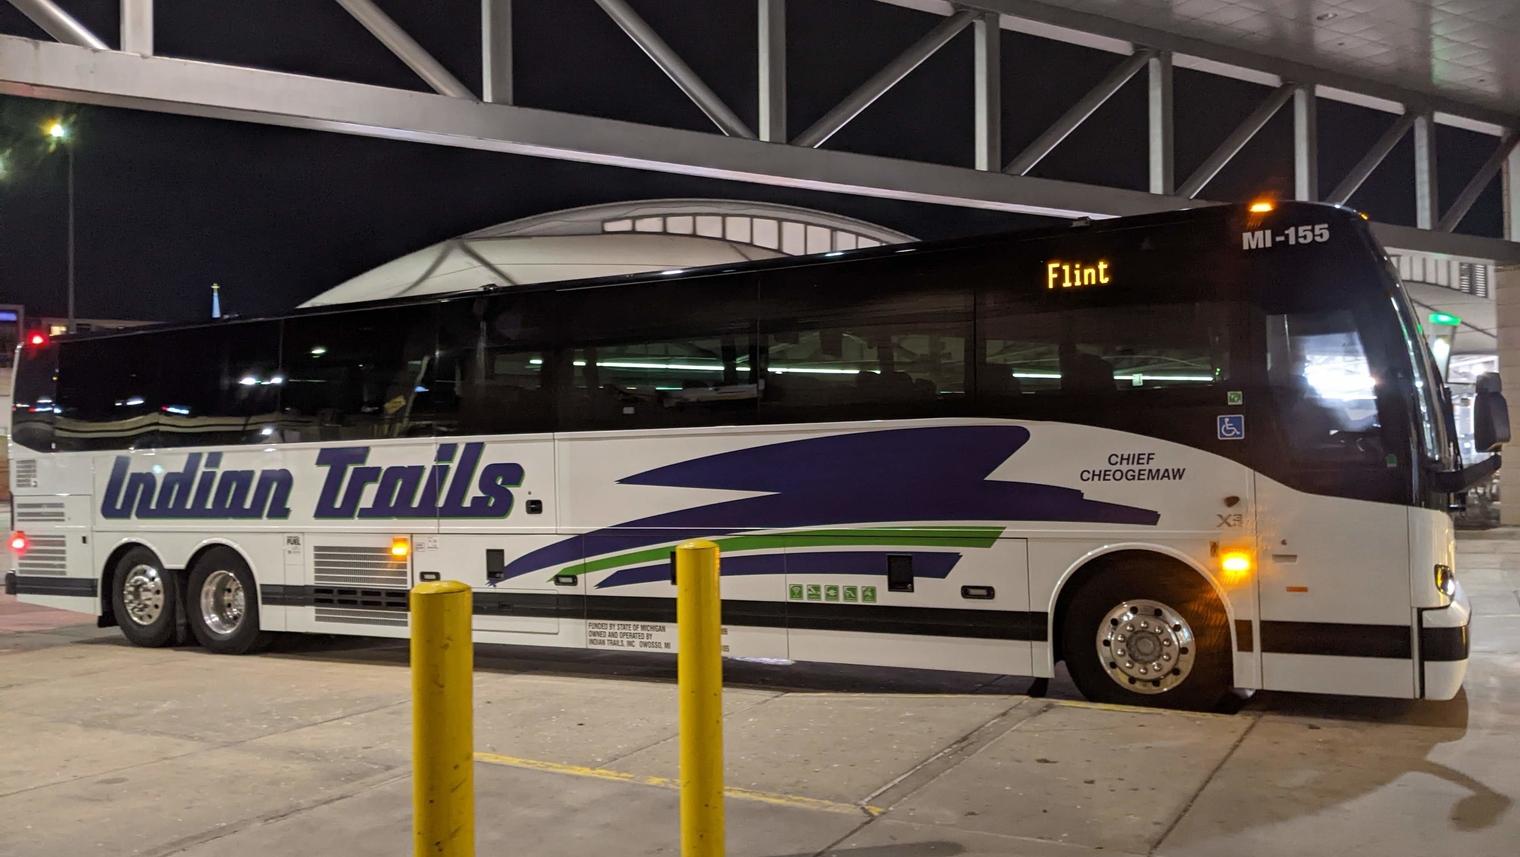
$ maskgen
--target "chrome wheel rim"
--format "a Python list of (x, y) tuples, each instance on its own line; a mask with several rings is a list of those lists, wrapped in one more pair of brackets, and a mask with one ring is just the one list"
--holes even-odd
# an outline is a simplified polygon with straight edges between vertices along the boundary
[(164, 609), (164, 585), (162, 573), (158, 568), (145, 564), (136, 566), (129, 570), (123, 584), (123, 605), (131, 621), (138, 625), (147, 626), (157, 621)]
[(1097, 631), (1096, 646), (1100, 660), (1110, 678), (1126, 689), (1140, 694), (1159, 694), (1175, 688), (1186, 680), (1195, 662), (1196, 646), (1192, 629), (1180, 613), (1163, 603), (1149, 600), (1131, 600), (1116, 606), (1104, 617)]
[(245, 589), (234, 573), (224, 570), (215, 570), (208, 575), (201, 588), (199, 597), (202, 617), (207, 629), (219, 636), (228, 636), (237, 631), (243, 620), (246, 608)]

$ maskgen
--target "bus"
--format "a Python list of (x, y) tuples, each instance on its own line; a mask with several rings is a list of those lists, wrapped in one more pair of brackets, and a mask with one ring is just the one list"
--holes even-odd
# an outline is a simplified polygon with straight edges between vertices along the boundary
[[(1358, 213), (1338, 206), (1288, 203), (1214, 207), (1009, 233), (722, 266), (314, 308), (284, 315), (67, 336), (19, 346), (10, 439), (14, 519), (7, 589), (29, 602), (92, 613), (142, 647), (195, 642), (217, 653), (250, 653), (279, 631), (406, 637), (408, 588), (423, 580), (456, 579), (472, 586), (476, 642), (670, 653), (677, 643), (670, 552), (694, 537), (720, 545), (723, 642), (727, 656), (1051, 677), (1062, 661), (1081, 693), (1096, 701), (1207, 708), (1232, 687), (1449, 700), (1465, 678), (1470, 608), (1455, 573), (1451, 510), (1465, 488), (1497, 469), (1498, 455), (1464, 468), (1454, 442), (1451, 403), (1395, 270)], [(1507, 412), (1496, 375), (1476, 396), (1477, 443), (1487, 452), (1508, 439)]]

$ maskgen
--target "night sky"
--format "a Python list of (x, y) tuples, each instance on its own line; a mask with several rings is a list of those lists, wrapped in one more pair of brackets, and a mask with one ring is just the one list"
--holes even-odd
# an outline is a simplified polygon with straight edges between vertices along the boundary
[[(425, 245), (485, 226), (555, 209), (632, 199), (693, 196), (755, 199), (824, 209), (929, 238), (987, 232), (1043, 221), (1034, 217), (803, 191), (300, 130), (0, 97), (0, 150), (8, 150), (0, 192), (0, 302), (25, 304), (32, 314), (62, 315), (66, 266), (65, 156), (47, 151), (40, 127), (60, 114), (74, 122), (78, 232), (78, 312), (80, 317), (179, 320), (206, 316), (211, 282), (221, 283), (224, 311), (252, 314), (277, 313), (354, 275)], [(515, 0), (516, 103), (524, 105), (704, 131), (716, 129), (591, 0)], [(419, 90), (426, 86), (332, 0), (157, 0), (156, 50), (161, 55), (213, 60)], [(803, 130), (936, 22), (938, 17), (867, 0), (793, 0), (788, 5), (789, 132)], [(825, 147), (970, 167), (972, 157), (971, 40), (969, 28), (827, 143)], [(751, 127), (756, 127), (755, 0), (629, 0), (631, 4)], [(1012, 157), (1121, 60), (1117, 55), (1003, 32), (1004, 158)], [(1129, 83), (1031, 173), (1040, 176), (1144, 190), (1146, 181), (1144, 74)], [(1178, 68), (1175, 73), (1177, 179), (1184, 179), (1267, 93), (1267, 88)], [(479, 0), (378, 1), (388, 12), (459, 79), (479, 92)], [(1284, 109), (1202, 194), (1210, 199), (1246, 199), (1265, 192), (1291, 196), (1291, 111)], [(1394, 118), (1390, 115), (1321, 99), (1319, 109), (1321, 191), (1330, 191)], [(1381, 221), (1413, 225), (1413, 147), (1408, 135), (1351, 202)], [(1439, 188), (1444, 208), (1493, 149), (1494, 137), (1438, 126)], [(61, 4), (109, 44), (118, 38), (117, 0), (61, 0)], [(1502, 228), (1498, 181), (1494, 181), (1460, 228), (1496, 237)], [(46, 37), (8, 3), (0, 3), (0, 33)]]

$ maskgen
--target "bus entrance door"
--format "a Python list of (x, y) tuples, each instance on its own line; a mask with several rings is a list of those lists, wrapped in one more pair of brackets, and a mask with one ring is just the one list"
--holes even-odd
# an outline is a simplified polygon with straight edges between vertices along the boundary
[(1264, 689), (1408, 698), (1415, 695), (1408, 582), (1390, 586), (1390, 572), (1409, 568), (1407, 510), (1400, 506), (1305, 494), (1258, 475), (1259, 638)]

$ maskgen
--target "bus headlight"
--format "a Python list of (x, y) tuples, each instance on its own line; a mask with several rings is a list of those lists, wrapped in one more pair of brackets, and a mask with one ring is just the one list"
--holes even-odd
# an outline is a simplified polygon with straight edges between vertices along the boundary
[(1434, 568), (1435, 583), (1438, 590), (1450, 599), (1456, 595), (1456, 582), (1454, 572), (1449, 566), (1442, 564), (1437, 564)]

